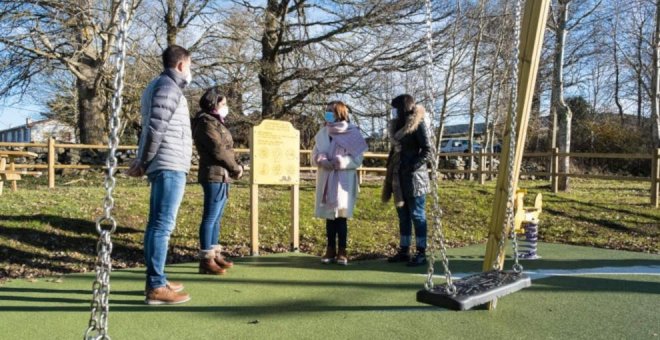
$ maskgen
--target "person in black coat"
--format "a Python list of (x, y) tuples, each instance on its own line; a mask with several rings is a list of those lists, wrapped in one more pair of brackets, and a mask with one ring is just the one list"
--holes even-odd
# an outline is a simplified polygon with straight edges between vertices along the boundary
[[(426, 111), (423, 107), (415, 104), (414, 97), (404, 94), (393, 99), (391, 103), (393, 119), (389, 123), (389, 137), (392, 146), (387, 161), (387, 172), (383, 188), (382, 197), (384, 203), (393, 197), (399, 220), (400, 238), (400, 246), (396, 255), (388, 258), (388, 262), (408, 262), (409, 267), (426, 264), (427, 230), (427, 224), (425, 210), (426, 196), (430, 191), (430, 185), (428, 169), (428, 163), (431, 157), (431, 147), (425, 120)], [(412, 228), (414, 224), (415, 230), (416, 255), (411, 258), (409, 254), (412, 241)]]

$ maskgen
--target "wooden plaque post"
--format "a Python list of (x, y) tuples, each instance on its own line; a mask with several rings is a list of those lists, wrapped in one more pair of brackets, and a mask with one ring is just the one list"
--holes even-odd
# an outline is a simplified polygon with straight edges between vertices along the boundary
[(291, 217), (290, 240), (291, 250), (295, 252), (299, 251), (299, 197), (300, 151), (300, 132), (293, 127), (289, 122), (270, 120), (264, 120), (261, 124), (252, 128), (250, 136), (250, 156), (251, 160), (250, 173), (250, 198), (251, 206), (250, 210), (251, 240), (251, 254), (255, 256), (259, 255), (258, 196), (259, 185), (285, 185), (291, 187)]

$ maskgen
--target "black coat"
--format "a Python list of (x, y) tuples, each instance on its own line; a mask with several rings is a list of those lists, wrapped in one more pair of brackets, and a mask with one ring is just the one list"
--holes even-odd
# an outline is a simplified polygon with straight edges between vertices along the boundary
[(414, 113), (406, 117), (403, 127), (398, 128), (395, 119), (389, 123), (389, 134), (392, 145), (387, 162), (387, 172), (383, 187), (382, 198), (384, 203), (394, 196), (396, 206), (404, 206), (404, 197), (416, 197), (424, 195), (430, 192), (430, 184), (427, 164), (431, 159), (431, 147), (426, 124), (424, 123), (425, 111), (423, 107), (417, 106)]
[(414, 197), (424, 195), (430, 192), (429, 184), (430, 184), (427, 164), (431, 159), (431, 147), (427, 131), (426, 124), (422, 121), (412, 133), (406, 135), (400, 140), (401, 146), (401, 159), (399, 173), (403, 195), (406, 197)]

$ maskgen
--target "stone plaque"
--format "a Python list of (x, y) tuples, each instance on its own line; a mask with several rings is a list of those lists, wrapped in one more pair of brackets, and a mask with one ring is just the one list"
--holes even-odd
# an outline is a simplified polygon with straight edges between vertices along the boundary
[(300, 132), (294, 128), (290, 122), (271, 120), (264, 120), (261, 124), (252, 128), (251, 135), (251, 184), (258, 184), (283, 185), (295, 185), (299, 184), (300, 162)]

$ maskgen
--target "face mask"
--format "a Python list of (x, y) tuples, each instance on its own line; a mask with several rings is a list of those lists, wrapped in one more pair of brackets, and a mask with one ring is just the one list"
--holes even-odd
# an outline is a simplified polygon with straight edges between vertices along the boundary
[(391, 115), (392, 119), (394, 119), (398, 118), (398, 110), (396, 108), (392, 108), (394, 109), (391, 109)]
[(228, 114), (229, 113), (228, 106), (223, 106), (218, 112), (219, 116), (224, 119)]
[(190, 70), (186, 75), (185, 80), (187, 85), (191, 84), (192, 80), (192, 73)]
[(324, 118), (326, 122), (331, 123), (333, 123), (335, 121), (334, 114), (333, 112), (325, 112)]

